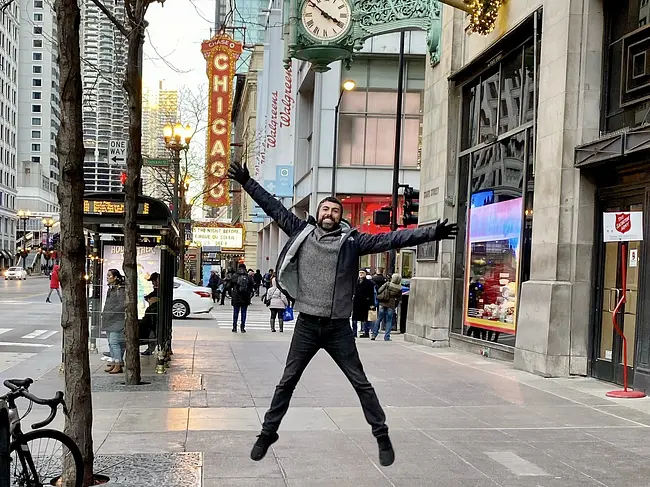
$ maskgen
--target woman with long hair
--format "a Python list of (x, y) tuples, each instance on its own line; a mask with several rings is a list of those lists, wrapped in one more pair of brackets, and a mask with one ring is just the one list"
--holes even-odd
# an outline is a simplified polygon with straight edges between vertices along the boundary
[(102, 315), (101, 329), (107, 333), (108, 337), (109, 350), (111, 355), (112, 361), (104, 371), (111, 374), (123, 373), (123, 361), (125, 349), (125, 297), (124, 278), (117, 269), (109, 269), (107, 275), (108, 289)]

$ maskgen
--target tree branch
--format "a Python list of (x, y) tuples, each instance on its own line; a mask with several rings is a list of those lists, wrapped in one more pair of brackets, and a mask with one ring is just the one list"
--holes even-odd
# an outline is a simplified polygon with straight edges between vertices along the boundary
[(122, 23), (120, 23), (117, 19), (107, 8), (100, 0), (91, 0), (108, 18), (115, 26), (125, 37), (129, 37), (130, 33)]

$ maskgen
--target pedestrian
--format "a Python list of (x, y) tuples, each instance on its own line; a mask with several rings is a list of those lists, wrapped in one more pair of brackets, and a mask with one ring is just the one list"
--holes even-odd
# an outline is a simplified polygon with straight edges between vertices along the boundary
[(356, 228), (342, 227), (341, 223), (343, 207), (341, 202), (333, 197), (327, 197), (318, 204), (316, 221), (312, 216), (303, 221), (290, 211), (252, 179), (246, 166), (233, 160), (229, 169), (228, 178), (236, 180), (271, 219), (290, 237), (279, 258), (276, 275), (276, 285), (295, 300), (295, 310), (299, 312), (282, 378), (277, 386), (269, 409), (265, 415), (262, 430), (251, 451), (251, 458), (256, 461), (263, 459), (270, 446), (278, 440), (278, 428), (288, 409), (291, 397), (302, 374), (313, 357), (321, 348), (325, 349), (349, 380), (359, 396), (366, 420), (370, 424), (378, 445), (380, 465), (387, 466), (394, 462), (394, 451), (389, 436), (385, 416), (374, 389), (365, 375), (350, 325), (355, 285), (358, 274), (360, 256), (416, 245), (430, 241), (454, 238), (459, 232), (456, 224), (449, 225), (446, 220), (436, 226), (371, 235), (359, 232)]
[(226, 295), (230, 296), (229, 283), (232, 278), (233, 273), (232, 269), (227, 269), (229, 270), (225, 273), (225, 277), (223, 279), (221, 293), (221, 300), (220, 305), (222, 305), (223, 306), (225, 301)]
[(48, 294), (46, 298), (46, 303), (51, 303), (50, 297), (53, 291), (55, 290), (61, 302), (62, 302), (62, 299), (60, 291), (60, 282), (59, 275), (60, 267), (58, 263), (56, 263), (53, 268), (52, 272), (50, 276), (50, 289)]
[(125, 349), (125, 297), (124, 278), (117, 269), (109, 269), (107, 275), (108, 289), (103, 310), (101, 317), (101, 329), (107, 333), (110, 353), (113, 362), (106, 367), (105, 372), (112, 374), (123, 373), (123, 360)]
[(260, 269), (257, 269), (253, 277), (254, 281), (254, 286), (255, 294), (258, 298), (260, 295), (260, 288), (262, 284), (263, 278)]
[(367, 272), (363, 269), (359, 271), (359, 275), (356, 286), (353, 300), (352, 321), (352, 326), (353, 334), (356, 338), (358, 329), (358, 323), (361, 322), (361, 333), (360, 338), (368, 338), (371, 326), (371, 322), (368, 321), (369, 311), (375, 307), (375, 289), (372, 281), (367, 278)]
[(228, 286), (231, 297), (231, 303), (233, 307), (233, 317), (232, 332), (237, 332), (237, 322), (241, 312), (241, 333), (246, 333), (245, 326), (247, 314), (247, 310), (252, 298), (253, 292), (253, 279), (248, 275), (245, 264), (240, 264), (237, 273), (232, 275)]
[(387, 278), (384, 274), (384, 268), (380, 267), (379, 267), (376, 272), (374, 276), (373, 275), (372, 280), (376, 288), (377, 290), (387, 282)]
[(153, 272), (149, 277), (147, 280), (151, 282), (153, 287), (156, 291), (159, 287), (160, 275), (158, 272)]
[(272, 285), (267, 291), (265, 299), (265, 304), (270, 308), (270, 316), (271, 332), (276, 332), (275, 322), (277, 316), (279, 327), (279, 331), (283, 333), (284, 313), (285, 309), (289, 306), (289, 301), (279, 288), (277, 287), (275, 278), (272, 278)]
[(375, 340), (378, 335), (381, 324), (385, 322), (385, 328), (384, 341), (391, 341), (390, 335), (394, 322), (394, 318), (397, 306), (401, 299), (402, 294), (401, 281), (401, 275), (398, 273), (394, 273), (391, 278), (391, 281), (386, 283), (378, 290), (377, 297), (379, 303), (378, 320), (374, 323), (371, 340)]
[(139, 327), (139, 337), (142, 344), (147, 344), (147, 349), (140, 354), (146, 356), (152, 355), (155, 349), (156, 345), (157, 320), (158, 316), (158, 301), (159, 301), (157, 289), (152, 290), (154, 291), (143, 297), (149, 306), (145, 310), (143, 318), (138, 321)]
[(209, 280), (207, 287), (209, 287), (212, 291), (212, 295), (213, 303), (216, 303), (220, 298), (219, 293), (219, 289), (221, 284), (221, 280), (216, 271), (212, 271)]
[(271, 287), (272, 283), (272, 279), (274, 275), (274, 270), (270, 269), (263, 277), (262, 285), (265, 289), (263, 297), (262, 295), (262, 300), (264, 300), (269, 288)]

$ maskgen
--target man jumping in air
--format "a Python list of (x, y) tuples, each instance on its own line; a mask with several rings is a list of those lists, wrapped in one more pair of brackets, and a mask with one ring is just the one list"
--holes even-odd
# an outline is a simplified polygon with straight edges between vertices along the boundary
[(294, 309), (299, 312), (283, 375), (277, 387), (270, 407), (265, 416), (261, 432), (251, 451), (251, 458), (256, 461), (263, 459), (270, 446), (278, 440), (278, 428), (288, 409), (292, 394), (307, 365), (321, 348), (329, 354), (351, 383), (359, 397), (364, 414), (378, 443), (380, 465), (389, 467), (394, 461), (395, 454), (388, 434), (385, 416), (374, 389), (365, 375), (349, 322), (353, 305), (353, 296), (358, 273), (360, 256), (413, 246), (430, 241), (455, 238), (458, 233), (457, 224), (447, 224), (447, 220), (432, 228), (422, 228), (370, 235), (354, 229), (341, 227), (342, 203), (334, 197), (327, 197), (318, 205), (316, 221), (311, 216), (306, 220), (299, 219), (252, 179), (246, 166), (234, 161), (229, 170), (228, 177), (238, 182), (252, 198), (278, 225), (290, 238), (279, 257), (276, 272), (276, 283), (295, 303)]

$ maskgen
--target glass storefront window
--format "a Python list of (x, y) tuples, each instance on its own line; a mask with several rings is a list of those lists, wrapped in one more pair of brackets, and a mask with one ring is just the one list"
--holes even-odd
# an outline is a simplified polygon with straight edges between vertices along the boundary
[(497, 116), (499, 96), (499, 74), (498, 71), (493, 74), (481, 80), (480, 89), (481, 98), (480, 107), (479, 125), (480, 143), (488, 142), (497, 135)]
[(521, 283), (529, 278), (533, 213), (532, 209), (534, 185), (534, 127), (529, 123), (535, 121), (537, 82), (535, 75), (538, 60), (535, 56), (535, 40), (532, 36), (522, 47), (505, 56), (503, 60), (473, 80), (468, 80), (462, 91), (461, 139), (460, 145), (463, 155), (458, 159), (460, 184), (458, 200), (460, 214), (457, 221), (467, 229), (458, 240), (457, 263), (454, 272), (454, 312), (452, 331), (476, 338), (514, 346), (517, 323), (518, 301)]
[(502, 134), (514, 129), (520, 125), (520, 118), (521, 104), (523, 95), (522, 90), (522, 52), (520, 50), (503, 62), (501, 76), (501, 89), (499, 119), (499, 133)]

